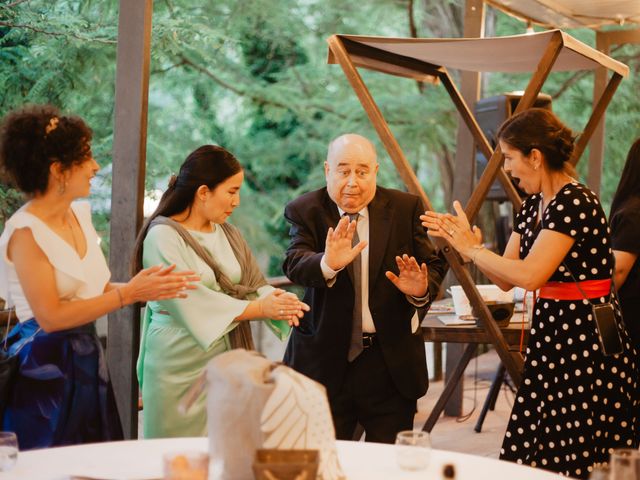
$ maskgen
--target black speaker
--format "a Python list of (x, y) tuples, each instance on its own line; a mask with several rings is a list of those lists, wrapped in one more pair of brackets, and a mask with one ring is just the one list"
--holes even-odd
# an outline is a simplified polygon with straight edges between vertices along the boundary
[[(522, 96), (523, 92), (512, 92), (483, 99), (476, 102), (474, 110), (476, 120), (492, 147), (495, 148), (496, 144), (495, 136), (499, 128), (505, 120), (511, 116)], [(505, 192), (500, 183), (496, 180), (492, 185), (487, 195), (488, 200), (504, 201), (508, 199)], [(488, 160), (478, 149), (476, 152), (476, 180), (478, 180), (486, 167)], [(540, 93), (533, 107), (551, 109), (551, 96)]]

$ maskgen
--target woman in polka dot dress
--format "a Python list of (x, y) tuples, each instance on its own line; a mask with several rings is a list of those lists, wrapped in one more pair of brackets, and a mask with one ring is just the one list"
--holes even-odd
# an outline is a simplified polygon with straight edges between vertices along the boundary
[[(503, 124), (497, 135), (505, 160), (504, 168), (529, 196), (524, 202), (514, 222), (514, 230), (502, 257), (483, 248), (480, 230), (470, 225), (459, 203), (453, 202), (457, 216), (427, 212), (421, 218), (430, 235), (445, 238), (466, 259), (470, 259), (495, 283), (505, 290), (518, 286), (530, 291), (541, 289), (534, 310), (522, 381), (518, 391), (501, 450), (500, 458), (554, 471), (576, 478), (587, 478), (595, 464), (607, 462), (612, 448), (628, 447), (637, 448), (639, 439), (636, 415), (638, 400), (638, 367), (635, 363), (635, 351), (621, 318), (618, 302), (610, 292), (614, 264), (607, 221), (597, 196), (572, 178), (569, 162), (573, 149), (573, 134), (549, 110), (531, 109), (511, 118)], [(591, 306), (610, 301), (614, 304), (616, 319), (624, 351), (617, 355), (604, 355), (599, 341)]]

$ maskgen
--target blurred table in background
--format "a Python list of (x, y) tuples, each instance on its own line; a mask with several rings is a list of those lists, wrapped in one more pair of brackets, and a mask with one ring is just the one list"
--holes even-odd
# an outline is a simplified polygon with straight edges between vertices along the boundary
[[(492, 344), (491, 340), (484, 328), (476, 325), (475, 320), (464, 320), (454, 314), (451, 298), (435, 301), (421, 325), (424, 342), (457, 343), (466, 344), (463, 353), (457, 361), (452, 371), (448, 372), (445, 387), (437, 402), (424, 425), (423, 430), (430, 432), (439, 418), (447, 403), (462, 380), (463, 374), (470, 360), (474, 357), (479, 344)], [(522, 304), (517, 304), (514, 314), (509, 325), (500, 329), (511, 351), (518, 352), (522, 342), (522, 349), (526, 348), (530, 327), (522, 309)], [(461, 403), (463, 398), (454, 399)]]

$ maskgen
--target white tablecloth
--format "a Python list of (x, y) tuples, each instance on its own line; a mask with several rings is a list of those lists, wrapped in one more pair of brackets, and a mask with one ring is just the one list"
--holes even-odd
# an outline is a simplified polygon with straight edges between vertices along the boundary
[[(29, 451), (20, 453), (15, 467), (9, 472), (0, 473), (0, 480), (63, 480), (72, 475), (119, 480), (141, 480), (162, 478), (162, 457), (164, 453), (193, 450), (206, 452), (208, 448), (207, 438), (186, 438), (182, 439), (164, 439), (115, 442)], [(450, 462), (456, 468), (456, 480), (535, 480), (556, 479), (563, 478), (548, 472), (488, 458), (438, 450), (431, 451), (431, 460), (427, 470), (416, 472), (401, 471), (396, 464), (394, 446), (371, 443), (338, 441), (337, 446), (341, 463), (348, 480), (437, 480), (442, 479), (442, 467)]]

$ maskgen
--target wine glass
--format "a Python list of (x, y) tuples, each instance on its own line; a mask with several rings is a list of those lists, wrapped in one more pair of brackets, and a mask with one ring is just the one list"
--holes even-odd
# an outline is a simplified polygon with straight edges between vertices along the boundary
[(396, 455), (396, 460), (399, 467), (405, 470), (421, 470), (427, 468), (430, 458), (431, 444), (429, 435), (427, 432), (416, 430), (410, 431), (402, 431), (397, 434), (395, 443)]
[(637, 480), (640, 476), (640, 451), (633, 449), (615, 449), (611, 455), (610, 461), (611, 475), (611, 480)]
[(12, 432), (1, 431), (0, 434), (0, 472), (11, 470), (17, 461), (18, 451), (18, 444), (16, 434)]

